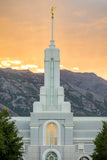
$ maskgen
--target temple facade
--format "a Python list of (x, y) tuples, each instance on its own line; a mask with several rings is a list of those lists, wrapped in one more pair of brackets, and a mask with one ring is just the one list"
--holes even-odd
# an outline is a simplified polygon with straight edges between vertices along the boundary
[(24, 159), (27, 160), (91, 160), (90, 154), (92, 153), (94, 148), (93, 141), (100, 130), (102, 126), (102, 120), (106, 122), (107, 118), (105, 117), (73, 117), (73, 113), (71, 111), (71, 106), (69, 102), (64, 102), (64, 88), (60, 84), (60, 51), (57, 47), (56, 49), (53, 38), (53, 34), (54, 8), (52, 8), (52, 38), (50, 42), (49, 48), (45, 49), (45, 54), (44, 63), (45, 67), (44, 78), (44, 86), (40, 88), (40, 102), (33, 102), (33, 112), (30, 113), (30, 117), (13, 117), (12, 119), (16, 121), (16, 126), (18, 127), (20, 136), (23, 136), (24, 148)]

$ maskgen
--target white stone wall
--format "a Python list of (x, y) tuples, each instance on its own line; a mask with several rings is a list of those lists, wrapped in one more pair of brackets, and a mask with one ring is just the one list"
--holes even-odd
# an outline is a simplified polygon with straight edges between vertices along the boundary
[[(80, 160), (77, 158), (85, 154), (86, 155), (90, 155), (93, 151), (94, 148), (93, 141), (98, 132), (101, 130), (102, 126), (102, 121), (107, 121), (107, 117), (73, 117), (73, 120), (72, 117), (72, 113), (71, 115), (66, 113), (65, 114), (53, 113), (49, 114), (35, 113), (30, 114), (33, 116), (29, 117), (12, 117), (12, 120), (15, 120), (16, 126), (18, 127), (19, 131), (19, 135), (23, 136), (23, 141), (25, 144), (25, 153), (24, 155), (26, 160), (34, 160), (32, 159), (41, 160), (41, 155), (41, 147), (46, 146), (44, 145), (43, 144), (43, 127), (46, 121), (48, 116), (48, 121), (51, 120), (56, 121), (60, 124), (61, 134), (61, 143), (59, 147), (59, 151), (61, 154), (61, 156), (64, 158), (61, 160)], [(75, 159), (71, 159), (71, 154), (74, 158), (75, 156)], [(69, 128), (70, 126), (71, 123), (71, 128)], [(47, 148), (49, 148), (48, 145)], [(62, 151), (63, 152), (63, 156), (62, 153)]]

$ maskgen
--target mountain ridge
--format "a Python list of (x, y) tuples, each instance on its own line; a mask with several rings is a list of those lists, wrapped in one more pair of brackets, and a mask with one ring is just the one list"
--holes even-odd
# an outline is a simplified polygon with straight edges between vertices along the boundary
[[(66, 70), (61, 70), (61, 84), (64, 88), (65, 97), (65, 101), (70, 101), (71, 105), (71, 109), (74, 113), (75, 116), (107, 116), (107, 81), (93, 73), (79, 73), (73, 72)], [(39, 99), (39, 95), (40, 87), (44, 85), (44, 74), (42, 73), (32, 73), (31, 71), (27, 70), (13, 70), (9, 68), (5, 69), (0, 68), (0, 110), (2, 110), (6, 106), (9, 110), (10, 114), (14, 116), (29, 116), (30, 112), (32, 112), (33, 104), (34, 101), (38, 101)]]

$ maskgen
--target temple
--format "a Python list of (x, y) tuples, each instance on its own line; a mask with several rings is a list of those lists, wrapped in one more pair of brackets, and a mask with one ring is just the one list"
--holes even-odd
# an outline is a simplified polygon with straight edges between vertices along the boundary
[(90, 154), (92, 153), (94, 148), (93, 141), (100, 130), (102, 125), (102, 119), (104, 122), (107, 118), (105, 117), (73, 117), (73, 113), (71, 111), (72, 107), (69, 102), (64, 102), (64, 88), (60, 84), (60, 51), (57, 47), (56, 49), (53, 38), (54, 13), (54, 8), (51, 9), (52, 15), (52, 36), (49, 47), (45, 49), (44, 68), (45, 66), (44, 81), (44, 85), (40, 89), (40, 102), (33, 102), (33, 112), (30, 113), (30, 117), (13, 117), (12, 119), (16, 121), (16, 126), (18, 127), (20, 136), (23, 136), (24, 148), (24, 152), (23, 159), (26, 160), (91, 160)]

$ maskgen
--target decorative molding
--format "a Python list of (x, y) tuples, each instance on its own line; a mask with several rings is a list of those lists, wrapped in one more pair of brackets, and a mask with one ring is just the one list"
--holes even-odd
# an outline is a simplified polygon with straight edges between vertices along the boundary
[(99, 122), (106, 121), (107, 121), (107, 117), (73, 117), (73, 122), (78, 121), (80, 122), (81, 121), (88, 123), (86, 122), (93, 122), (91, 121), (95, 122), (93, 121), (97, 122), (101, 121)]
[(19, 128), (19, 132), (30, 132), (30, 130), (26, 129), (28, 130), (22, 129), (24, 130), (20, 129)]
[(30, 127), (33, 128), (39, 128), (40, 126), (40, 124), (30, 124)]
[(74, 126), (73, 124), (64, 124), (64, 127), (71, 128), (75, 127)]
[(30, 121), (32, 119), (29, 117), (11, 117), (11, 120), (20, 121)]
[(94, 130), (90, 130), (82, 129), (84, 130), (77, 129), (79, 130), (74, 130), (74, 132), (89, 132), (87, 133), (92, 132), (97, 132), (95, 133), (102, 131), (100, 129)]

